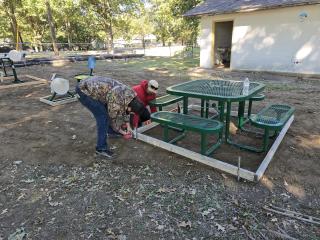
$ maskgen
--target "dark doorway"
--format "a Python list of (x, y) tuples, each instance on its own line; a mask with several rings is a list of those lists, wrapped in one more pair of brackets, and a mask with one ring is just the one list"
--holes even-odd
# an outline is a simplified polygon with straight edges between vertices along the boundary
[(214, 64), (217, 66), (228, 67), (226, 68), (230, 67), (231, 55), (232, 37), (233, 25), (233, 21), (227, 21), (225, 22), (216, 22), (215, 24), (214, 39)]

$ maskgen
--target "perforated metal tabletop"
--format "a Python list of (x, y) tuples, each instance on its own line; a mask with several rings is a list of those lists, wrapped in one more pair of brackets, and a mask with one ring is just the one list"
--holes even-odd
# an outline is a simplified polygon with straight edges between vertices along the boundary
[(201, 80), (196, 80), (183, 83), (172, 86), (167, 88), (167, 92), (171, 94), (181, 96), (198, 98), (211, 100), (226, 101), (240, 101), (245, 100), (256, 94), (264, 89), (265, 85), (261, 83), (254, 82), (250, 82), (249, 91), (247, 95), (243, 93), (243, 81), (223, 80), (207, 80), (203, 79)]

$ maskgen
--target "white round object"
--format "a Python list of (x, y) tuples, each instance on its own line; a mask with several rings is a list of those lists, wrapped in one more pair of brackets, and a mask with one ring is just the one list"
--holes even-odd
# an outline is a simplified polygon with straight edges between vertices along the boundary
[(50, 85), (52, 93), (53, 92), (54, 92), (59, 95), (63, 95), (67, 93), (69, 90), (69, 81), (66, 79), (60, 78), (56, 78), (52, 80)]
[(8, 54), (8, 57), (14, 62), (23, 61), (25, 56), (25, 54), (21, 52), (15, 50), (11, 50)]

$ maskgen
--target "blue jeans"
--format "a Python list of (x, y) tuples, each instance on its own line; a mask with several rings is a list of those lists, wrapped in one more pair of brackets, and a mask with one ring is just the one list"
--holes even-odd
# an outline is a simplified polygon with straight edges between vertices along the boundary
[(107, 150), (107, 131), (109, 132), (113, 131), (109, 126), (109, 117), (106, 105), (103, 103), (88, 96), (81, 91), (77, 85), (76, 90), (76, 91), (80, 97), (79, 100), (87, 109), (91, 111), (94, 116), (96, 120), (97, 132), (97, 139), (96, 150)]

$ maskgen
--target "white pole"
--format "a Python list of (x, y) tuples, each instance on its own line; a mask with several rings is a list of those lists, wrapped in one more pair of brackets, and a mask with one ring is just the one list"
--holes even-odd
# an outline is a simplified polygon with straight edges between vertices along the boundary
[(2, 84), (4, 76), (4, 72), (0, 71), (0, 81)]

